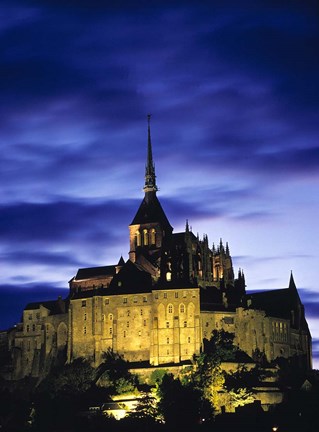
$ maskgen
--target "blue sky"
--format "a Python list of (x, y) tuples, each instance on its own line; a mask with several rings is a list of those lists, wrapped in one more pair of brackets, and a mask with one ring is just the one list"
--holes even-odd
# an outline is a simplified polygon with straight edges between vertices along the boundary
[(317, 2), (287, 1), (177, 1), (141, 2), (3, 0), (0, 21), (0, 144), (0, 240), (2, 309), (0, 328), (5, 328), (19, 321), (23, 306), (28, 301), (50, 299), (67, 293), (68, 281), (80, 267), (114, 264), (121, 256), (128, 258), (128, 227), (143, 196), (147, 135), (147, 113), (152, 113), (152, 138), (160, 200), (175, 231), (183, 230), (187, 218), (195, 233), (207, 234), (211, 246), (221, 238), (229, 243), (235, 270), (243, 268), (249, 290), (284, 288), (288, 285), (291, 269), (303, 301), (314, 342), (314, 357), (319, 356), (319, 291), (317, 285), (317, 268), (319, 261), (319, 143), (319, 12)]

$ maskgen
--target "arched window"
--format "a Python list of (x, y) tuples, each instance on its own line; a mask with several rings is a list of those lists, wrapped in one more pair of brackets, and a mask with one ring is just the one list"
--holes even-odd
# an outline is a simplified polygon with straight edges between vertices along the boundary
[(141, 236), (140, 231), (136, 231), (136, 246), (141, 246)]
[(185, 306), (186, 305), (182, 304), (180, 306), (180, 313), (185, 313)]
[(156, 244), (156, 230), (153, 228), (151, 231), (151, 244), (154, 245)]
[(143, 232), (143, 238), (144, 246), (147, 246), (149, 244), (148, 233), (147, 229), (144, 229)]
[(174, 305), (170, 304), (168, 306), (168, 313), (171, 314), (173, 313), (173, 306)]

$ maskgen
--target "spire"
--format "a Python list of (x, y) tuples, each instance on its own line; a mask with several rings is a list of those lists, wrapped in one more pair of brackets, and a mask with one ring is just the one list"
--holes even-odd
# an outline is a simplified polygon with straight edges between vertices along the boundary
[(145, 169), (145, 179), (144, 192), (156, 192), (158, 189), (156, 183), (155, 166), (153, 161), (152, 150), (151, 138), (150, 127), (150, 120), (151, 116), (152, 115), (148, 114), (148, 140), (147, 157), (147, 161)]
[(226, 255), (230, 256), (228, 255), (230, 255), (228, 242), (226, 242)]
[(287, 288), (292, 289), (296, 290), (296, 286), (294, 280), (292, 270), (291, 272), (289, 284), (289, 287)]

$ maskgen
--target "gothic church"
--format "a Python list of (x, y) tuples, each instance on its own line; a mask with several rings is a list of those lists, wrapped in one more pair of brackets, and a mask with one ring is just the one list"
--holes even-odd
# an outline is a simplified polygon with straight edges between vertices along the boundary
[(251, 358), (261, 353), (269, 362), (279, 357), (297, 358), (305, 369), (311, 369), (311, 338), (304, 312), (292, 275), (287, 288), (252, 294), (246, 293), (244, 275), (241, 269), (235, 279), (229, 247), (221, 241), (210, 249), (207, 235), (201, 239), (193, 234), (187, 222), (184, 232), (175, 233), (158, 199), (155, 170), (152, 153), (150, 123), (148, 119), (148, 141), (145, 174), (144, 197), (129, 227), (129, 259), (125, 262), (122, 256), (116, 265), (79, 269), (76, 274), (69, 282), (69, 295), (64, 299), (28, 304), (24, 309), (22, 322), (9, 331), (9, 345), (13, 364), (12, 379), (44, 375), (57, 360), (70, 362), (79, 357), (87, 358), (96, 366), (102, 361), (103, 353), (110, 348), (122, 355), (130, 362), (147, 364), (151, 366), (175, 364), (180, 365), (202, 351), (205, 339), (209, 339), (213, 330), (223, 330), (233, 333), (235, 344)]

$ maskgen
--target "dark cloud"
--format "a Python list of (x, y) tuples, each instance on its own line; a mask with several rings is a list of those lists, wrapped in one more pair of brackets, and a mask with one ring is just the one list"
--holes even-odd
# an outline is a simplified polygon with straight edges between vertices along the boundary
[(58, 202), (45, 204), (25, 203), (3, 207), (2, 206), (0, 220), (0, 231), (2, 239), (7, 239), (12, 244), (26, 242), (69, 241), (81, 237), (83, 242), (95, 240), (99, 236), (102, 241), (108, 240), (111, 243), (114, 234), (120, 226), (127, 224), (127, 214), (131, 213), (133, 215), (134, 202), (122, 200), (122, 201), (111, 201), (104, 203)]

